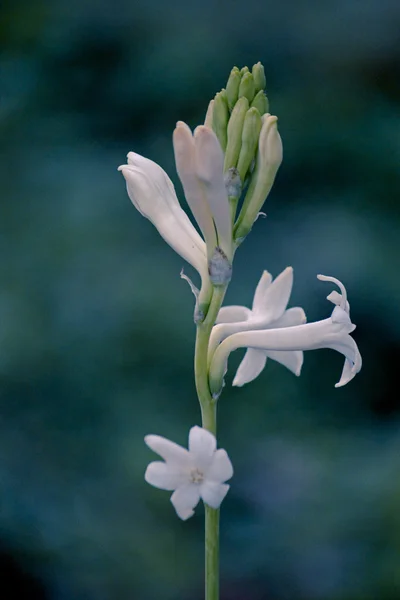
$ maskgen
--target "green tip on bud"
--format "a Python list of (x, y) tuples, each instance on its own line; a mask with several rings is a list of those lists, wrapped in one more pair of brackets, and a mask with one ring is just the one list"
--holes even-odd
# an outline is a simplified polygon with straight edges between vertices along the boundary
[(242, 182), (244, 182), (248, 170), (255, 156), (262, 124), (261, 115), (254, 106), (247, 111), (243, 126), (241, 147), (237, 167)]
[(251, 107), (256, 107), (261, 116), (269, 111), (269, 102), (267, 97), (264, 91), (260, 90), (261, 91), (258, 91), (251, 104)]
[(229, 117), (229, 113), (226, 98), (226, 91), (222, 90), (221, 92), (217, 93), (214, 99), (213, 112), (213, 129), (215, 132), (221, 145), (223, 151), (225, 152), (227, 143), (227, 129)]
[(213, 125), (213, 116), (214, 104), (214, 100), (211, 100), (209, 104), (205, 118), (204, 125), (209, 128), (212, 129)]
[(248, 67), (246, 66), (244, 66), (244, 67), (240, 69), (240, 73), (241, 77), (246, 73), (250, 72), (249, 71)]
[(260, 91), (260, 90), (264, 90), (266, 86), (266, 81), (264, 68), (261, 62), (256, 63), (252, 68), (252, 74), (254, 79), (255, 87), (255, 91), (256, 93)]
[(239, 88), (241, 80), (240, 70), (236, 67), (234, 67), (231, 72), (227, 84), (226, 89), (226, 93), (229, 110), (231, 111), (235, 105), (238, 99)]
[(255, 86), (253, 77), (251, 73), (248, 72), (243, 75), (240, 83), (238, 96), (247, 98), (249, 102), (252, 102), (255, 94)]
[(227, 142), (224, 165), (224, 172), (233, 167), (236, 167), (239, 157), (242, 140), (242, 132), (246, 114), (249, 108), (249, 103), (247, 97), (241, 97), (236, 103), (229, 120), (227, 131)]

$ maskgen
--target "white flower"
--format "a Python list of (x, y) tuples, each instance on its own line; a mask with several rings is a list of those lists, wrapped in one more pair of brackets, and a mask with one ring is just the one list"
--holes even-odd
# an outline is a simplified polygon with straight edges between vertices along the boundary
[[(215, 350), (221, 341), (236, 333), (248, 331), (283, 328), (299, 325), (306, 322), (306, 317), (302, 308), (297, 307), (286, 309), (291, 293), (293, 282), (293, 271), (292, 267), (288, 267), (272, 282), (272, 275), (268, 271), (264, 271), (255, 291), (252, 309), (242, 306), (226, 306), (221, 309), (217, 318), (217, 324), (213, 329), (210, 340), (209, 353), (209, 360), (211, 360)], [(298, 376), (300, 373), (303, 361), (303, 352), (299, 350), (280, 351), (248, 348), (233, 381), (233, 386), (241, 386), (255, 379), (264, 368), (268, 357), (281, 363)]]
[(157, 435), (147, 435), (144, 440), (149, 447), (163, 458), (165, 462), (157, 461), (149, 464), (145, 474), (145, 480), (150, 484), (161, 489), (174, 491), (171, 497), (171, 501), (179, 517), (184, 521), (192, 516), (200, 498), (212, 508), (217, 509), (229, 490), (229, 485), (223, 483), (232, 477), (233, 471), (231, 462), (225, 450), (216, 448), (216, 440), (214, 435), (201, 427), (193, 426), (189, 433), (189, 450), (188, 450), (165, 438)]
[(208, 269), (206, 247), (204, 242), (181, 207), (177, 198), (173, 184), (163, 169), (153, 161), (133, 152), (128, 152), (128, 164), (120, 166), (119, 168), (126, 180), (128, 194), (132, 202), (139, 212), (153, 223), (166, 242), (181, 256), (199, 272), (203, 280), (208, 278)]
[(309, 350), (325, 348), (335, 349), (346, 357), (341, 377), (335, 388), (345, 385), (360, 371), (362, 363), (361, 356), (355, 341), (349, 334), (355, 329), (355, 325), (351, 323), (346, 291), (342, 283), (335, 278), (318, 275), (319, 280), (334, 282), (341, 289), (341, 294), (333, 292), (327, 298), (336, 305), (332, 313), (331, 317), (317, 322), (283, 328), (241, 332), (227, 337), (219, 346), (214, 353), (210, 368), (210, 387), (214, 396), (218, 396), (221, 390), (227, 363), (230, 352), (241, 347), (260, 349), (267, 351), (280, 351)]
[(204, 126), (196, 127), (193, 136), (190, 129), (184, 122), (178, 122), (173, 135), (173, 142), (177, 171), (183, 187), (186, 199), (205, 239), (209, 258), (211, 258), (217, 246), (222, 250), (229, 260), (232, 260), (233, 247), (232, 240), (232, 222), (228, 197), (225, 186), (223, 170), (224, 164), (224, 154), (217, 137), (211, 128)]

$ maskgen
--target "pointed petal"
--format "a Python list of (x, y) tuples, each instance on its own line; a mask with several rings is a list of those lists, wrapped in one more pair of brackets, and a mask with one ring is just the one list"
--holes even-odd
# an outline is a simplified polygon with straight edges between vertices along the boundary
[(229, 489), (229, 485), (206, 480), (200, 487), (200, 493), (201, 497), (206, 504), (215, 509), (219, 508)]
[(193, 509), (197, 506), (200, 499), (199, 485), (193, 484), (188, 484), (179, 487), (175, 490), (170, 499), (175, 509), (177, 514), (182, 520), (186, 520), (195, 514)]
[(231, 323), (235, 322), (244, 321), (251, 317), (251, 310), (246, 307), (237, 305), (232, 305), (230, 306), (225, 306), (221, 308), (218, 314), (216, 321), (217, 324), (222, 323)]
[[(332, 291), (327, 297), (328, 300), (339, 307), (342, 303), (342, 295), (336, 291)], [(345, 309), (348, 314), (350, 311), (350, 306), (348, 301), (346, 301), (346, 305)]]
[(192, 463), (197, 467), (204, 468), (209, 466), (216, 450), (216, 439), (214, 435), (205, 429), (194, 425), (189, 432), (189, 450)]
[(149, 448), (162, 457), (166, 461), (177, 467), (185, 467), (190, 464), (190, 456), (188, 450), (169, 440), (161, 436), (151, 434), (145, 437), (145, 442)]
[(272, 323), (272, 328), (282, 328), (294, 326), (299, 325), (306, 323), (306, 316), (304, 310), (300, 307), (294, 307), (285, 311), (279, 319)]
[(214, 220), (218, 235), (218, 241), (219, 245), (230, 261), (232, 258), (232, 222), (229, 202), (225, 186), (223, 172), (224, 154), (219, 143), (218, 139), (213, 130), (203, 126), (198, 126), (194, 133), (196, 152), (196, 159), (197, 173), (198, 177), (203, 184), (208, 204), (211, 210)]
[(251, 348), (248, 348), (244, 357), (238, 368), (234, 379), (232, 385), (240, 387), (256, 378), (261, 373), (265, 366), (267, 359), (267, 353), (264, 351)]
[(149, 464), (145, 473), (145, 478), (146, 482), (155, 487), (166, 490), (174, 490), (188, 479), (182, 472), (172, 467), (168, 463), (156, 461)]
[(253, 300), (252, 310), (255, 311), (259, 308), (262, 309), (264, 306), (264, 296), (272, 281), (272, 275), (267, 271), (265, 269), (256, 288)]
[(293, 283), (293, 271), (292, 267), (287, 267), (267, 288), (262, 296), (258, 294), (256, 306), (253, 305), (253, 311), (255, 315), (263, 315), (264, 320), (270, 323), (278, 319), (283, 315), (290, 297)]
[(233, 475), (233, 467), (226, 450), (222, 449), (218, 449), (215, 453), (211, 464), (206, 472), (206, 476), (207, 480), (218, 482), (224, 482), (230, 479)]
[(196, 220), (211, 251), (213, 251), (217, 244), (216, 234), (210, 207), (205, 196), (204, 191), (196, 173), (196, 159), (195, 142), (189, 127), (184, 122), (178, 122), (173, 134), (173, 144), (177, 171), (182, 184), (187, 202)]
[(303, 351), (267, 351), (267, 357), (280, 363), (291, 371), (296, 375), (299, 376), (300, 374), (303, 362)]

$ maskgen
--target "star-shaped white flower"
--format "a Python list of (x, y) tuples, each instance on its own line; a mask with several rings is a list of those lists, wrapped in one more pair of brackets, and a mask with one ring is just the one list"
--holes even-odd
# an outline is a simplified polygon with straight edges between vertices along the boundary
[[(239, 332), (283, 328), (299, 325), (306, 322), (306, 316), (302, 308), (298, 307), (286, 309), (291, 293), (293, 282), (293, 271), (292, 267), (288, 267), (272, 282), (272, 276), (268, 271), (264, 271), (256, 288), (251, 310), (243, 306), (228, 306), (221, 308), (217, 320), (217, 324), (213, 329), (210, 340), (209, 353), (209, 360), (211, 360), (217, 346), (229, 336)], [(264, 369), (268, 357), (279, 362), (299, 376), (303, 361), (303, 352), (299, 350), (276, 351), (253, 348), (248, 348), (233, 381), (233, 386), (241, 386), (255, 379)]]
[(334, 291), (327, 298), (336, 305), (330, 317), (321, 321), (282, 328), (246, 331), (228, 336), (218, 347), (212, 357), (209, 374), (210, 388), (214, 396), (218, 397), (221, 391), (229, 354), (234, 350), (242, 347), (260, 349), (269, 352), (303, 350), (301, 351), (328, 348), (333, 349), (345, 355), (345, 361), (341, 377), (335, 387), (340, 387), (346, 384), (360, 371), (362, 364), (361, 355), (353, 338), (349, 335), (356, 327), (350, 320), (350, 309), (345, 288), (340, 281), (332, 277), (317, 275), (320, 280), (334, 282), (341, 289), (341, 294)]
[(217, 509), (226, 495), (230, 486), (224, 483), (233, 476), (233, 467), (225, 449), (216, 449), (216, 439), (214, 435), (203, 428), (194, 425), (189, 432), (189, 450), (188, 450), (165, 438), (157, 435), (147, 435), (144, 440), (149, 447), (163, 458), (165, 462), (159, 461), (153, 462), (148, 465), (145, 475), (145, 480), (150, 484), (161, 489), (174, 491), (171, 497), (171, 501), (179, 517), (183, 520), (190, 518), (194, 513), (194, 509), (201, 498), (210, 507)]

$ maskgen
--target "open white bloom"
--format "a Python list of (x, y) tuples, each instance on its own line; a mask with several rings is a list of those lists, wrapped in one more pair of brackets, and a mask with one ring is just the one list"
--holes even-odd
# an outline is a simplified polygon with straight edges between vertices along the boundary
[[(293, 267), (288, 267), (272, 282), (272, 276), (268, 271), (264, 271), (256, 288), (251, 310), (243, 306), (228, 306), (221, 308), (210, 338), (209, 357), (210, 362), (218, 344), (231, 335), (245, 331), (285, 328), (302, 324), (306, 322), (306, 317), (302, 308), (298, 307), (286, 309), (290, 296), (293, 284)], [(299, 350), (292, 350), (282, 351), (248, 348), (233, 381), (233, 386), (241, 386), (255, 379), (264, 368), (268, 357), (279, 362), (299, 376), (303, 361), (303, 352)]]
[(153, 223), (163, 238), (172, 248), (198, 271), (202, 278), (208, 277), (208, 271), (206, 245), (181, 207), (177, 198), (173, 184), (163, 169), (153, 161), (133, 152), (127, 154), (128, 164), (119, 167), (126, 181), (128, 194), (132, 202), (139, 212)]
[(361, 356), (355, 341), (349, 334), (355, 329), (355, 325), (351, 323), (346, 291), (342, 283), (335, 278), (318, 275), (319, 280), (334, 282), (341, 289), (341, 294), (333, 292), (327, 298), (336, 305), (332, 313), (331, 317), (317, 322), (286, 327), (254, 331), (247, 331), (234, 334), (226, 338), (219, 346), (214, 353), (210, 368), (210, 387), (213, 394), (217, 397), (221, 391), (229, 353), (240, 347), (260, 349), (268, 352), (275, 351), (282, 351), (309, 350), (327, 348), (335, 349), (346, 357), (341, 377), (335, 388), (345, 385), (360, 371), (362, 363)]
[(160, 461), (149, 463), (145, 475), (145, 480), (150, 484), (161, 489), (174, 491), (171, 497), (171, 501), (179, 517), (184, 521), (192, 516), (200, 498), (212, 508), (217, 509), (226, 495), (230, 486), (224, 483), (233, 476), (233, 468), (231, 462), (225, 450), (216, 448), (216, 440), (214, 435), (201, 427), (193, 426), (189, 433), (189, 450), (188, 450), (165, 438), (157, 435), (147, 435), (144, 440), (149, 447), (163, 458), (165, 462)]

